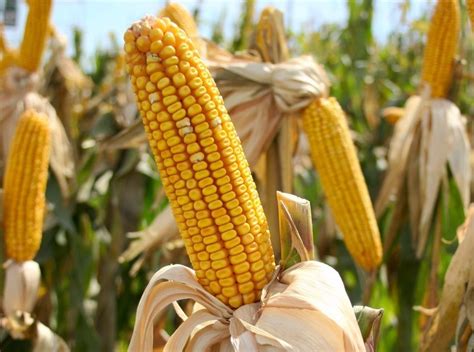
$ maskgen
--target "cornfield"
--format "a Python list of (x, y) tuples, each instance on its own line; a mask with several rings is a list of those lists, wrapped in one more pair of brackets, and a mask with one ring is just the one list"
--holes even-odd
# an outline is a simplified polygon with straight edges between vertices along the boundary
[[(474, 319), (471, 301), (474, 290), (474, 207), (469, 200), (474, 191), (472, 154), (474, 106), (474, 4), (473, 0), (400, 1), (395, 4), (365, 0), (333, 4), (298, 2), (273, 7), (257, 0), (243, 0), (224, 8), (218, 17), (210, 1), (148, 3), (146, 10), (107, 38), (109, 45), (89, 51), (96, 34), (86, 28), (64, 28), (61, 6), (55, 0), (29, 0), (24, 2), (4, 1), (0, 41), (0, 232), (3, 239), (0, 251), (0, 351), (473, 351)], [(298, 18), (326, 5), (340, 9), (347, 16)], [(144, 3), (116, 2), (108, 4), (114, 13), (139, 12)], [(100, 13), (88, 14), (97, 25), (105, 25)], [(390, 7), (390, 26), (379, 17)], [(20, 37), (11, 34), (12, 24)]]

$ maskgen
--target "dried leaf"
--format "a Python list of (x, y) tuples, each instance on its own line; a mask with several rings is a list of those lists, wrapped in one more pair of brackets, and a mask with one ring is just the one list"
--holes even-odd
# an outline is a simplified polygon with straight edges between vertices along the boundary
[(383, 183), (375, 204), (375, 212), (378, 217), (382, 215), (391, 199), (391, 197), (397, 193), (403, 181), (403, 177), (405, 174), (406, 166), (410, 148), (413, 141), (413, 133), (419, 121), (419, 113), (422, 107), (422, 99), (418, 96), (412, 96), (407, 101), (405, 108), (405, 114), (396, 125), (394, 133), (390, 145), (389, 153), (388, 157), (389, 167), (384, 179)]
[(474, 256), (471, 255), (474, 251), (474, 217), (470, 216), (466, 221), (467, 225), (464, 241), (460, 243), (449, 265), (446, 275), (438, 309), (430, 321), (428, 329), (422, 340), (421, 347), (421, 351), (445, 350), (454, 335), (459, 313), (459, 309), (463, 300), (466, 284), (469, 280), (474, 264)]
[(191, 299), (205, 307), (195, 311), (173, 334), (165, 347), (165, 351), (174, 351), (183, 350), (187, 343), (204, 348), (220, 345), (222, 350), (228, 348), (229, 339), (234, 351), (253, 351), (257, 342), (259, 351), (265, 351), (269, 345), (276, 350), (292, 350), (296, 351), (325, 349), (326, 350), (362, 351), (364, 347), (361, 334), (341, 279), (335, 270), (324, 264), (312, 261), (308, 261), (296, 265), (282, 274), (279, 280), (271, 282), (267, 287), (262, 302), (243, 306), (233, 311), (201, 287), (191, 269), (178, 265), (167, 266), (155, 274), (144, 292), (137, 311), (137, 318), (129, 349), (131, 351), (150, 351), (152, 347), (154, 322), (168, 304), (183, 299)]
[(420, 188), (418, 193), (421, 200), (421, 217), (419, 223), (419, 238), (417, 248), (417, 257), (420, 258), (424, 251), (431, 224), (436, 200), (438, 196), (441, 182), (441, 180), (446, 173), (446, 165), (450, 147), (447, 148), (449, 140), (449, 131), (447, 123), (447, 119), (448, 115), (453, 113), (453, 109), (459, 111), (454, 104), (446, 100), (440, 100), (436, 99), (431, 101), (429, 106), (425, 107), (421, 119), (421, 143), (419, 171)]

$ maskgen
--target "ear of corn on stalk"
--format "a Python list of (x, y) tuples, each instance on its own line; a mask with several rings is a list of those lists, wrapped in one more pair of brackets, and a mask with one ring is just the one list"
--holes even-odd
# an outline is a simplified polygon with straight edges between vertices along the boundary
[(36, 71), (40, 64), (42, 56), (46, 43), (47, 38), (49, 34), (49, 21), (51, 10), (52, 0), (28, 0), (29, 10), (26, 22), (25, 30), (19, 51), (18, 66), (32, 72)]
[(188, 36), (193, 39), (198, 38), (198, 29), (195, 21), (191, 13), (184, 7), (178, 3), (170, 2), (160, 11), (159, 16), (164, 17), (168, 17), (173, 22), (180, 28), (185, 31)]
[(267, 222), (240, 142), (214, 81), (188, 36), (167, 18), (146, 17), (129, 28), (124, 35), (127, 67), (150, 145), (158, 167), (165, 191), (168, 197), (189, 257), (198, 278), (203, 287), (225, 303), (234, 308), (258, 300), (262, 289), (271, 277), (274, 270), (274, 257)]
[(30, 260), (34, 258), (40, 246), (45, 205), (45, 192), (47, 179), (50, 144), (50, 131), (47, 117), (32, 110), (27, 110), (19, 120), (9, 153), (4, 180), (4, 236), (6, 256), (19, 262)]
[(336, 99), (331, 97), (317, 99), (303, 112), (303, 124), (310, 143), (312, 157), (335, 220), (343, 235), (347, 248), (357, 263), (367, 270), (372, 270), (380, 264), (382, 257), (381, 242), (378, 227), (370, 198), (351, 137), (344, 113)]
[(428, 36), (424, 52), (422, 72), (422, 81), (428, 84), (431, 89), (431, 96), (436, 98), (447, 97), (452, 82), (454, 67), (454, 62), (457, 48), (460, 29), (460, 10), (458, 0), (438, 0), (429, 29)]

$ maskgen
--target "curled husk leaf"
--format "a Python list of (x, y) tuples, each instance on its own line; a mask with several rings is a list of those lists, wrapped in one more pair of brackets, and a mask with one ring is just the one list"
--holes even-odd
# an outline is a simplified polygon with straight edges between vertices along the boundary
[[(462, 236), (458, 234), (459, 241), (459, 245), (454, 254), (446, 272), (444, 279), (444, 283), (440, 299), (440, 303), (428, 321), (427, 327), (421, 340), (420, 351), (447, 350), (451, 341), (455, 335), (457, 322), (458, 322), (458, 331), (462, 329), (460, 325), (465, 324), (469, 325), (468, 317), (470, 313), (465, 309), (469, 307), (469, 294), (474, 287), (474, 257), (472, 254), (474, 250), (474, 212), (471, 204), (469, 216), (458, 231), (463, 232)], [(474, 314), (472, 314), (473, 320), (474, 322)]]
[(202, 351), (206, 350), (233, 351), (365, 351), (364, 343), (353, 311), (342, 281), (338, 273), (326, 264), (314, 261), (305, 261), (297, 264), (283, 272), (276, 274), (274, 278), (263, 290), (261, 302), (245, 305), (235, 310), (229, 308), (205, 290), (198, 282), (193, 270), (181, 265), (169, 265), (158, 271), (151, 279), (139, 303), (134, 330), (128, 351), (152, 351), (154, 324), (167, 306), (183, 299), (192, 299), (199, 307), (188, 317), (179, 314), (184, 320), (167, 342), (164, 351)]
[(449, 100), (438, 98), (431, 98), (429, 88), (424, 88), (420, 95), (411, 96), (405, 105), (403, 117), (397, 122), (391, 142), (388, 158), (389, 167), (375, 206), (376, 216), (381, 216), (389, 205), (394, 195), (398, 194), (405, 181), (408, 191), (408, 202), (410, 213), (410, 223), (418, 258), (420, 258), (424, 252), (443, 178), (447, 177), (449, 168), (457, 187), (466, 211), (469, 203), (470, 167), (470, 146), (466, 131), (465, 123), (457, 106)]

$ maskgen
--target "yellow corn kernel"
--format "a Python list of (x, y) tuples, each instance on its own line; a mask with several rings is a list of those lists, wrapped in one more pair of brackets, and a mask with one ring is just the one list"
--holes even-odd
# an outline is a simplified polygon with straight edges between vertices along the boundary
[(49, 31), (49, 22), (52, 0), (28, 0), (29, 10), (22, 42), (20, 47), (18, 61), (18, 66), (32, 72), (36, 71), (39, 67)]
[(365, 181), (358, 161), (356, 152), (343, 111), (335, 98), (319, 98), (309, 105), (303, 113), (303, 125), (310, 143), (312, 158), (319, 175), (321, 183), (336, 222), (343, 235), (347, 248), (357, 263), (366, 270), (372, 270), (380, 264), (382, 257), (381, 243), (380, 236), (373, 208)]
[[(235, 308), (242, 304), (259, 298), (261, 288), (272, 276), (275, 264), (267, 222), (242, 147), (215, 83), (200, 57), (194, 45), (185, 32), (167, 18), (146, 17), (130, 27), (124, 36), (127, 63), (130, 67), (132, 85), (137, 91), (143, 87), (149, 87), (148, 91), (136, 96), (151, 149), (155, 159), (189, 256), (201, 284), (225, 303)], [(155, 61), (147, 64), (147, 57), (157, 41), (166, 44), (157, 54), (158, 66)], [(151, 100), (161, 103), (154, 110), (147, 104), (142, 103)], [(133, 69), (138, 65), (147, 65), (145, 70)], [(153, 79), (153, 75), (159, 73), (160, 80)], [(248, 254), (255, 262), (246, 261)], [(181, 115), (175, 115), (175, 111), (182, 111)], [(180, 162), (176, 162), (176, 156), (180, 156)], [(178, 71), (168, 69), (174, 66)], [(155, 65), (151, 70), (148, 65)], [(255, 276), (259, 281), (252, 281)]]
[(432, 96), (438, 98), (447, 96), (452, 82), (455, 58), (457, 49), (460, 30), (460, 10), (458, 0), (438, 0), (431, 22), (428, 33), (424, 54), (422, 70), (422, 81), (426, 83), (430, 86)]
[(40, 246), (45, 205), (45, 193), (48, 171), (48, 163), (51, 140), (47, 116), (28, 109), (20, 119), (14, 136), (7, 161), (4, 182), (4, 237), (6, 256), (17, 261), (26, 261), (34, 258)]
[[(195, 21), (191, 13), (184, 7), (178, 3), (172, 3), (169, 3), (160, 11), (159, 16), (164, 17), (168, 17), (173, 22), (180, 28), (184, 30), (189, 37), (194, 39), (198, 37), (198, 29)], [(158, 32), (155, 39), (162, 38), (164, 35), (158, 36)]]

